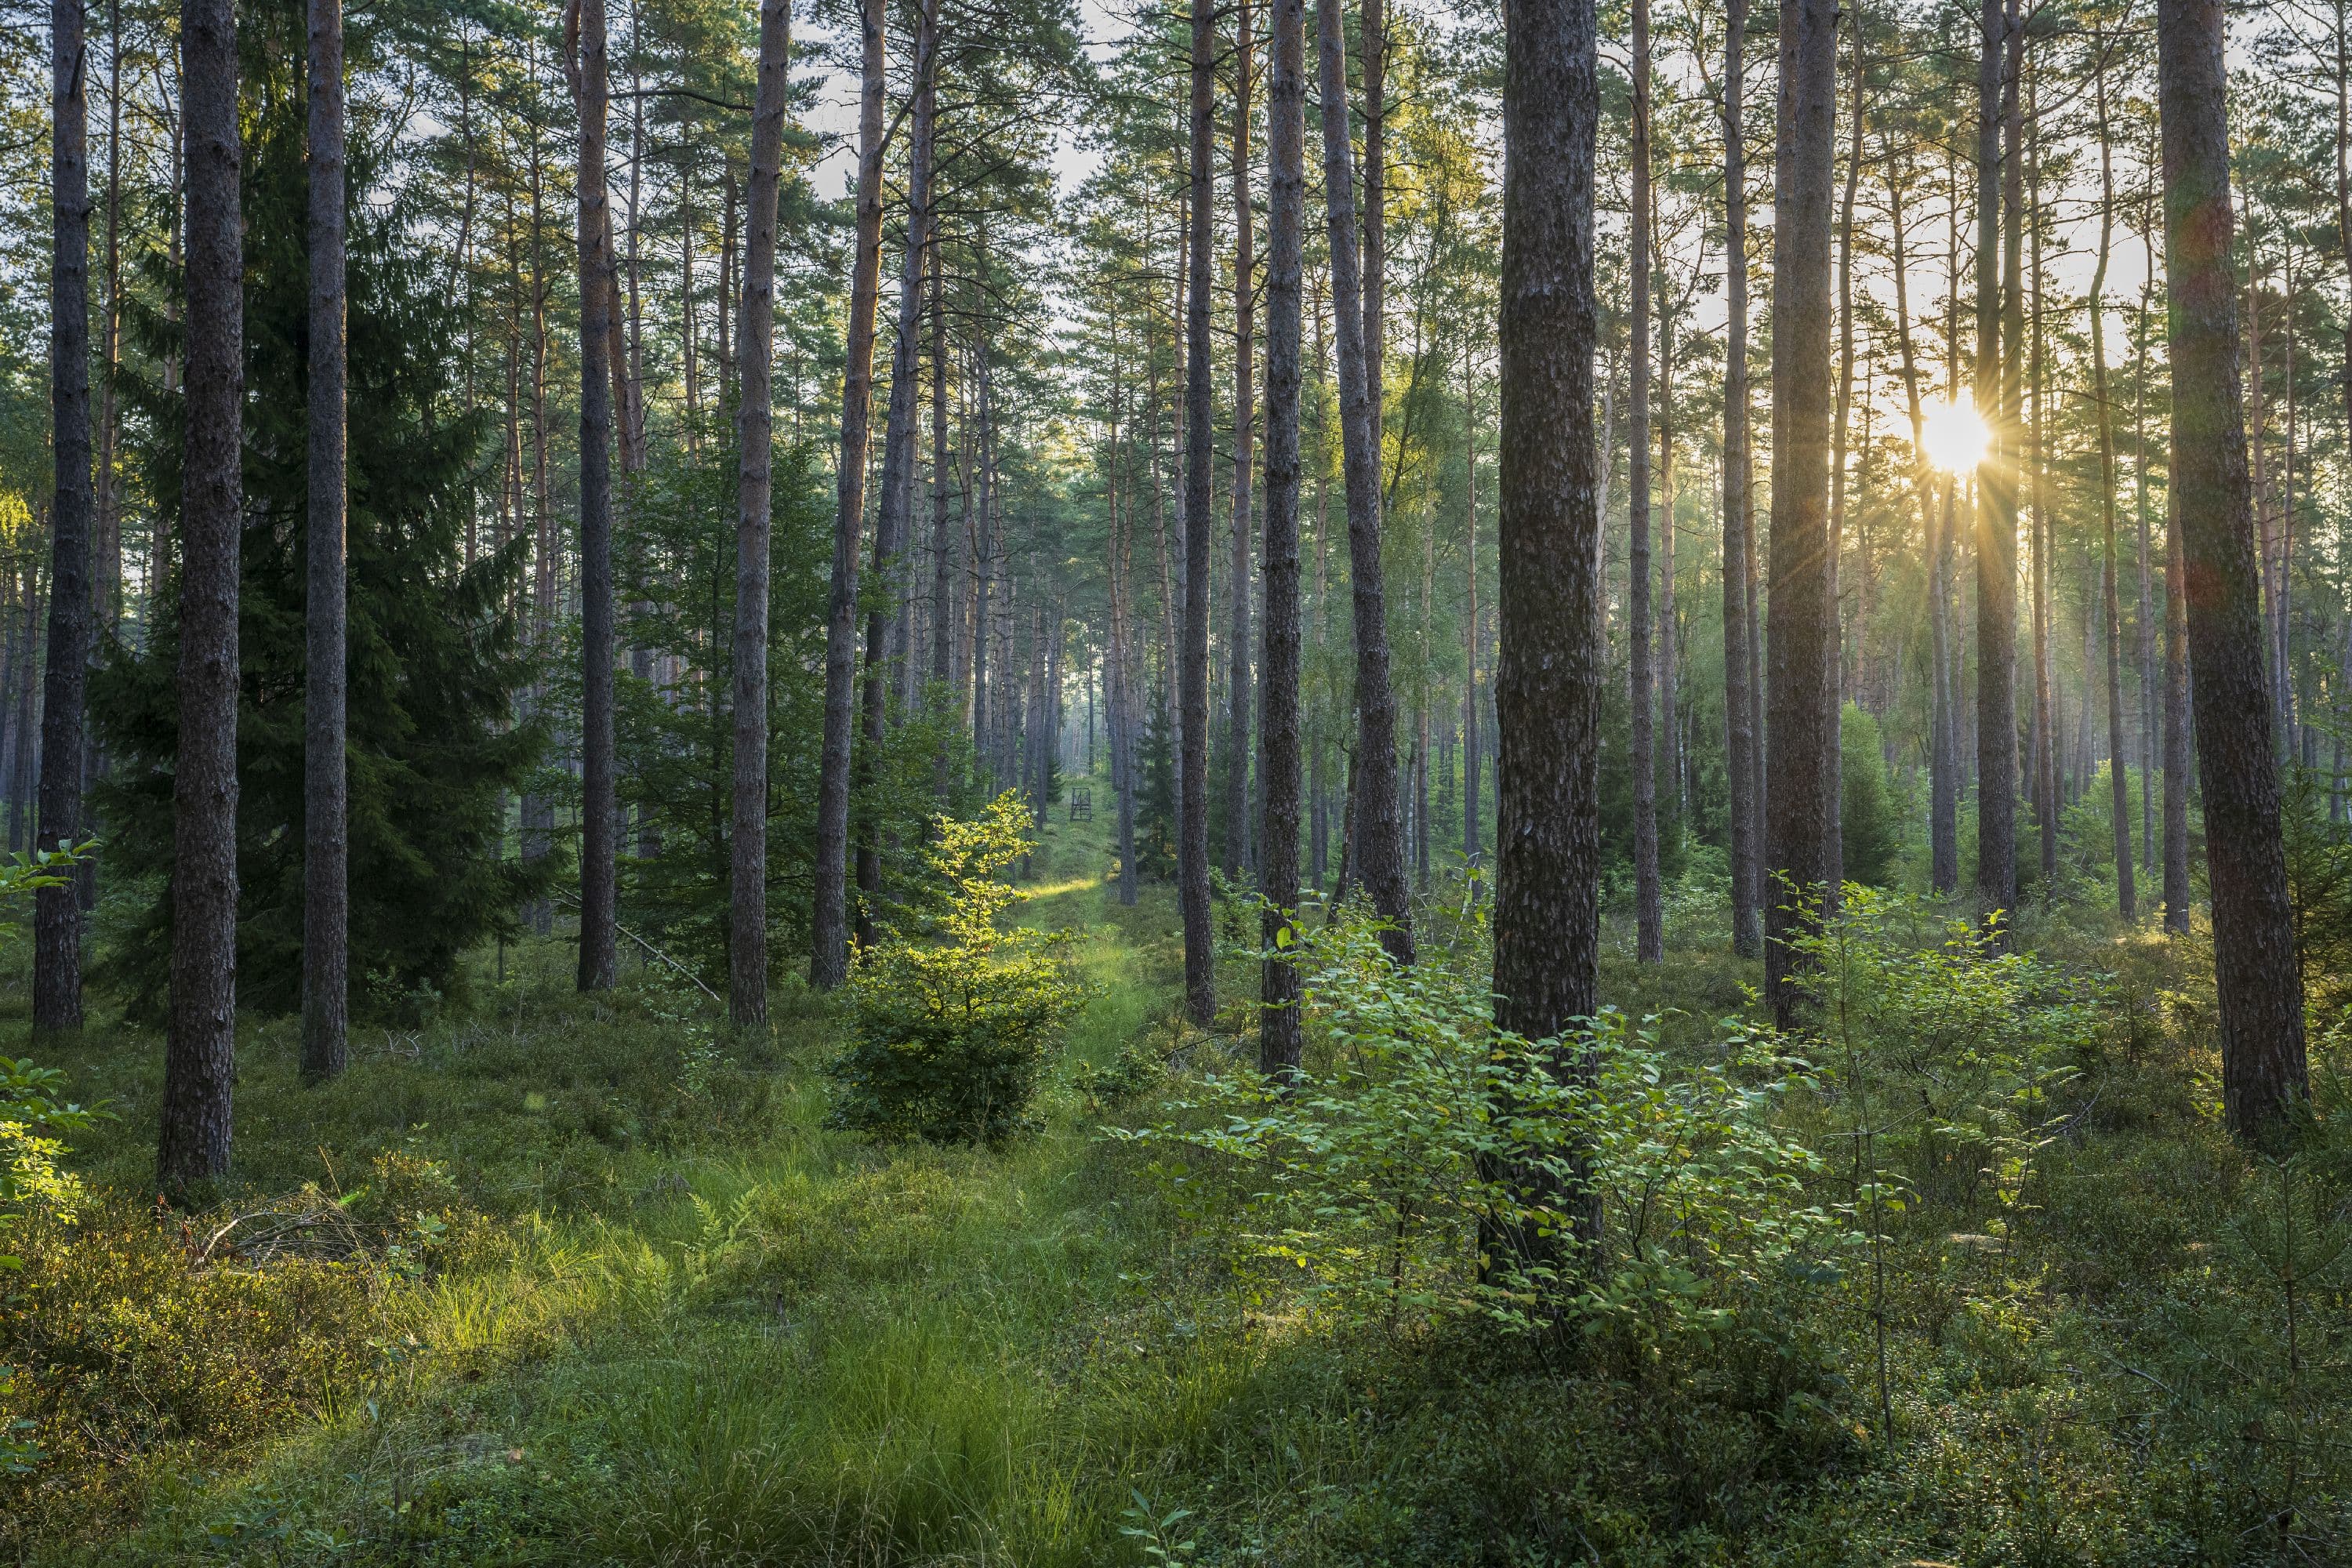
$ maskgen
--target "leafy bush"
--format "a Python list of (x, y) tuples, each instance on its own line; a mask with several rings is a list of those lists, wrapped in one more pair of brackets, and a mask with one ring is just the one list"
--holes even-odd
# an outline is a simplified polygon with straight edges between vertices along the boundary
[[(1562, 1310), (1590, 1331), (1655, 1342), (1713, 1335), (1765, 1289), (1835, 1279), (1826, 1256), (1843, 1245), (1835, 1218), (1804, 1201), (1803, 1180), (1820, 1162), (1774, 1126), (1773, 1106), (1809, 1072), (1755, 1031), (1727, 1025), (1716, 1047), (1694, 1062), (1669, 1062), (1654, 1034), (1608, 1012), (1566, 1043), (1580, 1074), (1559, 1075), (1559, 1042), (1530, 1042), (1493, 1028), (1480, 944), (1455, 954), (1431, 952), (1410, 972), (1389, 963), (1369, 923), (1351, 920), (1311, 938), (1307, 1003), (1321, 1058), (1286, 1091), (1244, 1068), (1210, 1077), (1182, 1119), (1121, 1136), (1196, 1150), (1215, 1160), (1206, 1173), (1165, 1161), (1159, 1172), (1178, 1193), (1208, 1188), (1199, 1216), (1230, 1227), (1244, 1260), (1269, 1288), (1298, 1287), (1344, 1321), (1428, 1324), (1478, 1316), (1517, 1332), (1552, 1323)], [(1600, 1244), (1572, 1263), (1572, 1279), (1480, 1253), (1481, 1224), (1562, 1237), (1580, 1186), (1599, 1195), (1604, 1216)], [(1546, 1178), (1532, 1186), (1497, 1174), (1517, 1171)]]
[(1964, 1207), (1995, 1196), (2006, 1204), (2019, 1201), (2035, 1154), (2049, 1138), (2056, 1091), (2092, 1048), (2102, 995), (2090, 981), (2053, 967), (2024, 952), (2003, 952), (1992, 932), (1976, 922), (1938, 913), (1921, 901), (1848, 882), (1835, 917), (1793, 941), (1810, 962), (1801, 973), (1853, 1144), (1854, 1179), (1867, 1186), (1881, 1155), (1906, 1163), (1910, 1184)]
[(1067, 939), (1021, 927), (1002, 929), (999, 918), (1022, 897), (997, 874), (1033, 847), (1028, 808), (1017, 794), (1007, 792), (971, 821), (938, 818), (939, 841), (927, 853), (937, 884), (929, 910), (916, 912), (925, 929), (891, 934), (861, 956), (847, 987), (856, 1038), (828, 1067), (838, 1089), (833, 1117), (840, 1125), (888, 1137), (920, 1137), (936, 1141), (998, 1142), (1024, 1130), (1043, 1071), (1083, 995), (1063, 952)]

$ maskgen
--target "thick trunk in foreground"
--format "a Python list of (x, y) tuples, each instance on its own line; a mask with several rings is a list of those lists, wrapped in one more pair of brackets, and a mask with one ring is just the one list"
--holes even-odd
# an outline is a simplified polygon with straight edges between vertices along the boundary
[[(94, 504), (89, 374), (89, 183), (87, 133), (88, 60), (80, 0), (58, 0), (52, 9), (54, 147), (52, 163), (51, 378), (55, 478), (51, 535), (51, 594), (42, 730), (37, 849), (53, 849), (80, 842), (83, 835), (84, 703), (91, 631), (90, 545)], [(36, 1036), (74, 1031), (81, 1026), (81, 910), (73, 879), (37, 891), (33, 1026)]]
[[(828, 605), (824, 721), (814, 874), (811, 982), (821, 990), (837, 986), (848, 973), (846, 890), (858, 552), (865, 507), (881, 222), (886, 72), (883, 0), (865, 0), (862, 11), (862, 76), (856, 233), (836, 489), (836, 511)], [(985, 648), (985, 622), (976, 635), (976, 648)]]
[(1836, 36), (1836, 0), (1787, 0), (1781, 12), (1775, 213), (1772, 471), (1769, 551), (1769, 719), (1765, 865), (1773, 881), (1765, 902), (1767, 989), (1782, 1026), (1795, 1023), (1800, 956), (1789, 944), (1811, 926), (1803, 905), (1821, 898), (1833, 869), (1836, 660), (1830, 525), (1832, 202)]
[(2281, 838), (2279, 797), (2264, 673), (2263, 633), (2239, 374), (2224, 55), (2224, 13), (2219, 0), (2159, 0), (2158, 89), (2163, 146), (2171, 361), (2174, 370), (2173, 474), (2181, 498), (2179, 518), (2199, 763), (2203, 788), (2227, 1123), (2242, 1138), (2269, 1133), (2308, 1092), (2301, 982)]
[(1351, 775), (1355, 795), (1350, 850), (1353, 866), (1386, 927), (1382, 944), (1394, 961), (1410, 964), (1415, 956), (1407, 885), (1395, 741), (1396, 712), (1385, 620), (1380, 455), (1365, 321), (1366, 301), (1357, 253), (1353, 156), (1349, 139), (1342, 25), (1339, 0), (1318, 0), (1317, 24), (1325, 175), (1343, 448), (1343, 474), (1349, 518), (1359, 732)]
[(308, 579), (305, 741), (305, 900), (302, 988), (302, 1072), (315, 1081), (342, 1072), (348, 1056), (348, 785), (346, 754), (346, 565), (347, 478), (344, 96), (341, 0), (311, 0), (310, 18), (309, 187), (310, 266)]
[[(1597, 1006), (1599, 831), (1598, 788), (1599, 722), (1606, 666), (1601, 638), (1599, 458), (1593, 439), (1593, 182), (1597, 102), (1596, 16), (1592, 0), (1518, 0), (1506, 10), (1505, 175), (1499, 335), (1500, 413), (1497, 875), (1493, 924), (1496, 1024), (1533, 1040), (1554, 1039)], [(1488, 1248), (1557, 1259), (1563, 1238), (1517, 1230), (1482, 1237)], [(1558, 1197), (1577, 1214), (1579, 1240), (1598, 1238), (1598, 1202), (1571, 1192)], [(1555, 1053), (1554, 1071), (1571, 1074), (1579, 1067), (1566, 1049)]]
[(179, 718), (173, 790), (173, 950), (158, 1174), (167, 1194), (227, 1172), (231, 1147), (236, 975), (238, 642), (243, 379), (241, 211), (237, 48), (233, 0), (184, 0), (181, 9), (182, 110), (187, 166), (185, 450), (181, 517)]
[(739, 455), (735, 626), (733, 631), (733, 746), (729, 944), (730, 1018), (739, 1028), (761, 1028), (767, 1022), (768, 659), (772, 494), (772, 358), (777, 216), (784, 124), (789, 96), (790, 14), (788, 0), (761, 0), (759, 66), (746, 206), (746, 243), (737, 342), (740, 395), (736, 415)]
[(1300, 731), (1301, 622), (1298, 518), (1301, 471), (1300, 439), (1305, 105), (1304, 0), (1276, 0), (1273, 5), (1268, 114), (1269, 184), (1264, 569), (1265, 595), (1262, 653), (1264, 827), (1259, 847), (1260, 889), (1266, 901), (1261, 934), (1268, 957), (1263, 965), (1260, 1066), (1270, 1076), (1296, 1071), (1303, 1053), (1298, 968), (1281, 955), (1300, 900), (1302, 748)]
[(1210, 184), (1214, 0), (1193, 0), (1190, 91), (1190, 188), (1187, 257), (1185, 437), (1182, 616), (1179, 666), (1181, 798), (1179, 816), (1179, 899), (1182, 922), (1186, 1009), (1194, 1025), (1206, 1029), (1214, 1018), (1215, 993), (1208, 859), (1206, 738), (1208, 713), (1208, 648), (1213, 416)]

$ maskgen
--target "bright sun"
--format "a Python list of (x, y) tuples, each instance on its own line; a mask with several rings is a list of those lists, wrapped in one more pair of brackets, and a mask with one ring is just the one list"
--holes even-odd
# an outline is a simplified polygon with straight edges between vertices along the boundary
[(1974, 408), (1969, 393), (1961, 390), (1953, 400), (1928, 407), (1923, 420), (1922, 444), (1932, 465), (1955, 475), (1970, 472), (1983, 461), (1990, 441), (1990, 431)]

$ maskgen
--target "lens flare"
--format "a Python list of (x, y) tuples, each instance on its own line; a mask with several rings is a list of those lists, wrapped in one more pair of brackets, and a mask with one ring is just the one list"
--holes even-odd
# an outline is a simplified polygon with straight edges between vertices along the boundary
[(1951, 401), (1932, 405), (1924, 412), (1921, 445), (1933, 466), (1950, 474), (1964, 475), (1975, 469), (1983, 460), (1990, 444), (1990, 430), (1975, 409), (1969, 394), (1963, 390)]

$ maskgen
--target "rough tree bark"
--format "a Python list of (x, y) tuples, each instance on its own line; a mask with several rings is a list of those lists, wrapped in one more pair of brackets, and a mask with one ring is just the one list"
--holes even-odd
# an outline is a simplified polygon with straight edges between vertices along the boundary
[(772, 359), (777, 221), (783, 133), (790, 89), (791, 18), (790, 0), (761, 0), (760, 50), (746, 207), (746, 245), (737, 338), (740, 393), (736, 417), (739, 455), (735, 626), (733, 631), (733, 759), (729, 944), (730, 1018), (739, 1028), (761, 1028), (767, 1023), (768, 660), (772, 486)]
[(1192, 22), (1187, 257), (1184, 512), (1181, 646), (1178, 659), (1181, 732), (1179, 768), (1181, 778), (1178, 853), (1187, 1014), (1198, 1027), (1210, 1027), (1215, 1012), (1213, 935), (1211, 926), (1207, 819), (1208, 630), (1213, 443), (1211, 245), (1213, 224), (1210, 207), (1215, 0), (1193, 0)]
[[(1273, 0), (1268, 83), (1269, 212), (1268, 216), (1266, 425), (1263, 564), (1265, 596), (1262, 654), (1264, 825), (1258, 860), (1264, 912), (1260, 1066), (1271, 1077), (1294, 1074), (1303, 1057), (1299, 971), (1284, 955), (1300, 897), (1301, 670), (1299, 504), (1305, 107), (1304, 0)], [(1246, 489), (1245, 473), (1236, 485), (1237, 496)]]
[(1225, 779), (1224, 871), (1236, 879), (1252, 864), (1249, 798), (1253, 698), (1249, 657), (1251, 625), (1251, 513), (1254, 430), (1253, 390), (1255, 258), (1249, 166), (1254, 13), (1247, 0), (1236, 11), (1234, 65), (1234, 96), (1231, 156), (1232, 196), (1235, 218), (1234, 301), (1235, 330), (1234, 397), (1230, 637), (1229, 712)]
[[(1499, 569), (1497, 877), (1493, 925), (1496, 1024), (1533, 1040), (1553, 1039), (1596, 1009), (1599, 936), (1598, 733), (1605, 667), (1601, 634), (1599, 463), (1591, 427), (1596, 320), (1592, 291), (1594, 148), (1598, 109), (1595, 8), (1592, 0), (1518, 0), (1506, 10), (1505, 171), (1500, 322)], [(1562, 1238), (1519, 1231), (1482, 1239), (1523, 1255), (1559, 1256)], [(1598, 1239), (1600, 1207), (1587, 1193), (1559, 1194), (1575, 1215), (1580, 1240)], [(1581, 1066), (1567, 1047), (1555, 1051), (1553, 1071), (1571, 1075)]]
[(1781, 1026), (1793, 1026), (1799, 1004), (1799, 955), (1790, 943), (1809, 927), (1804, 903), (1820, 898), (1833, 867), (1831, 846), (1835, 825), (1833, 700), (1836, 676), (1830, 526), (1832, 199), (1836, 47), (1836, 0), (1785, 0), (1780, 17), (1774, 264), (1773, 431), (1769, 553), (1769, 701), (1765, 865), (1778, 883), (1765, 901), (1767, 988)]
[(184, 484), (181, 510), (179, 739), (175, 765), (170, 1015), (159, 1148), (159, 1176), (167, 1194), (227, 1172), (231, 1149), (236, 976), (238, 643), (243, 350), (238, 56), (233, 0), (183, 0), (181, 10), (182, 125), (186, 149), (186, 372)]
[[(52, 850), (79, 843), (83, 837), (85, 691), (91, 638), (91, 531), (94, 509), (88, 334), (89, 198), (87, 136), (89, 62), (83, 26), (83, 0), (58, 0), (52, 8), (53, 155), (52, 159), (51, 374), (55, 489), (51, 518), (51, 591), (42, 729), (37, 848)], [(81, 911), (74, 878), (37, 891), (33, 1026), (37, 1037), (72, 1032), (81, 1027)]]
[(305, 735), (305, 898), (302, 992), (302, 1073), (314, 1082), (341, 1074), (348, 1058), (349, 847), (345, 669), (348, 636), (346, 585), (347, 472), (345, 217), (346, 196), (342, 0), (310, 0), (309, 36), (309, 233), (310, 266), (308, 578)]
[(2279, 795), (2263, 662), (2263, 640), (2238, 359), (2222, 4), (2219, 0), (2159, 0), (2158, 96), (2163, 143), (2170, 349), (2174, 390), (2173, 471), (2176, 477), (2199, 763), (2203, 787), (2227, 1122), (2235, 1135), (2258, 1138), (2273, 1131), (2308, 1090), (2301, 979), (2281, 840)]
[(1318, 0), (1317, 25), (1324, 162), (1342, 437), (1343, 476), (1349, 519), (1359, 736), (1352, 761), (1351, 864), (1384, 924), (1382, 945), (1396, 963), (1411, 963), (1416, 956), (1407, 886), (1395, 742), (1396, 711), (1385, 621), (1379, 438), (1370, 378), (1375, 362), (1365, 331), (1368, 301), (1358, 263), (1352, 149), (1349, 134), (1340, 0)]
[[(862, 76), (855, 249), (844, 383), (841, 449), (837, 469), (835, 525), (828, 605), (825, 691), (814, 878), (811, 982), (822, 990), (837, 986), (848, 973), (846, 887), (859, 542), (865, 510), (875, 321), (878, 284), (887, 79), (884, 0), (865, 0), (862, 8)], [(975, 647), (986, 646), (984, 624)]]
[(617, 815), (614, 742), (614, 626), (612, 563), (612, 350), (614, 297), (604, 158), (608, 91), (605, 0), (573, 0), (569, 14), (567, 66), (580, 123), (577, 173), (581, 312), (580, 498), (580, 583), (583, 650), (581, 917), (578, 986), (584, 993), (610, 988), (617, 972), (616, 887)]

